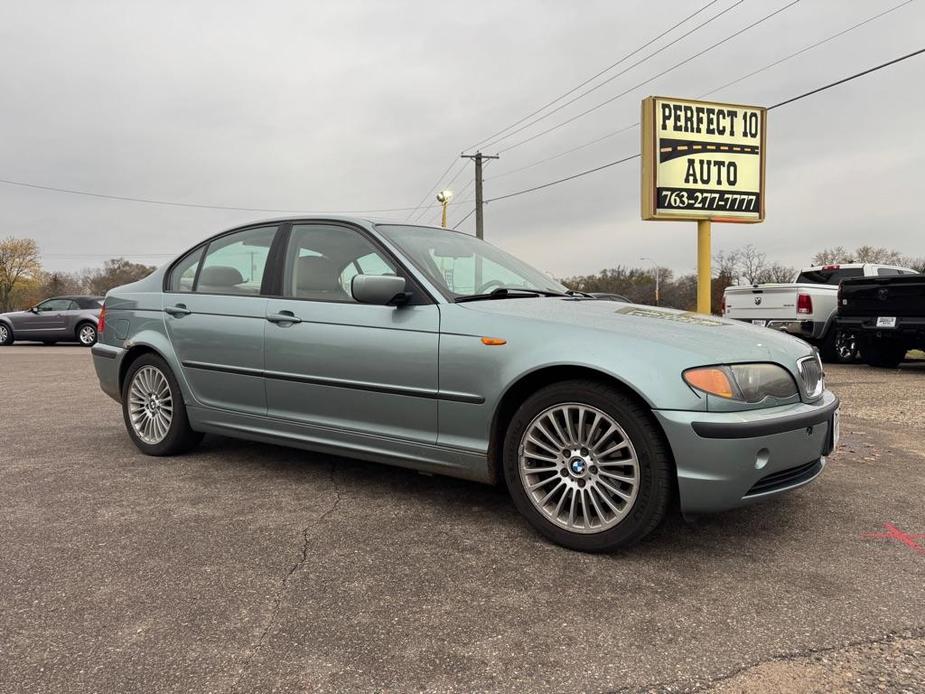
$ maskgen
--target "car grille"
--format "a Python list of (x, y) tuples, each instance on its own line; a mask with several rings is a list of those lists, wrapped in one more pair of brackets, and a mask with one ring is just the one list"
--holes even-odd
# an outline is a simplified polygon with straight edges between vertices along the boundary
[(762, 478), (746, 493), (746, 497), (765, 493), (789, 487), (810, 480), (820, 472), (824, 463), (820, 459), (805, 464), (773, 473)]
[(798, 367), (801, 378), (803, 391), (806, 396), (810, 398), (816, 398), (820, 396), (824, 389), (824, 374), (821, 362), (817, 354), (801, 359), (798, 363)]

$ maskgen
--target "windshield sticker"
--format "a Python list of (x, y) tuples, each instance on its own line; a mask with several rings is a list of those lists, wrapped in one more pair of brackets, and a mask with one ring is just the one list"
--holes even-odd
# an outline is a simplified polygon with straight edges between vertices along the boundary
[(665, 311), (654, 308), (643, 308), (630, 306), (616, 310), (615, 313), (634, 316), (653, 318), (682, 323), (709, 326), (723, 326), (728, 324), (720, 320), (707, 317), (701, 314), (690, 312), (678, 313)]

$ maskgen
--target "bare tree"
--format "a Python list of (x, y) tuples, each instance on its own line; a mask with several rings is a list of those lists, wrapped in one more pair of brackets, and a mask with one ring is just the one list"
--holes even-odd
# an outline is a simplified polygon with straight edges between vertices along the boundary
[(762, 270), (759, 276), (759, 283), (789, 283), (793, 281), (797, 274), (796, 269), (790, 266), (787, 266), (775, 261)]
[(855, 252), (855, 262), (897, 265), (901, 264), (902, 260), (902, 254), (897, 251), (879, 247), (865, 245), (859, 247)]
[(132, 262), (124, 258), (115, 258), (105, 261), (102, 268), (83, 271), (82, 282), (88, 292), (98, 295), (105, 295), (110, 289), (142, 279), (152, 273), (157, 268)]
[(854, 256), (848, 252), (844, 246), (835, 246), (837, 247), (823, 249), (815, 254), (812, 261), (814, 265), (820, 265), (840, 263), (848, 263), (855, 262)]
[(758, 250), (753, 244), (749, 244), (739, 250), (738, 274), (745, 279), (748, 284), (759, 284), (762, 280), (763, 274), (767, 268), (767, 258), (765, 253)]
[(11, 311), (13, 292), (25, 282), (36, 279), (41, 272), (41, 266), (37, 244), (33, 239), (25, 238), (19, 239), (10, 237), (0, 242), (0, 311)]

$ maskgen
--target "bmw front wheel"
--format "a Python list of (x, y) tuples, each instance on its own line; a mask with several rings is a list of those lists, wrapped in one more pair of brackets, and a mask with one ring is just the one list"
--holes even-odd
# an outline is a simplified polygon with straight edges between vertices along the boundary
[(648, 409), (616, 388), (592, 381), (572, 381), (554, 384), (541, 389), (524, 402), (513, 417), (506, 433), (503, 464), (506, 483), (517, 508), (537, 530), (552, 541), (569, 548), (592, 552), (608, 551), (628, 546), (651, 532), (665, 516), (671, 494), (672, 466), (666, 441)]

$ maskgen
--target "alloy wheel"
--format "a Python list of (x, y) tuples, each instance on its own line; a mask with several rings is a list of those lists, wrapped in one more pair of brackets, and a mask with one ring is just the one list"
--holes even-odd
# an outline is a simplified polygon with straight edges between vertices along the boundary
[(84, 325), (80, 330), (78, 335), (81, 343), (85, 345), (91, 345), (96, 342), (96, 329), (90, 325)]
[(611, 416), (592, 406), (576, 403), (567, 403), (551, 407), (537, 415), (526, 428), (518, 449), (518, 467), (523, 488), (534, 507), (549, 521), (572, 532), (586, 534), (603, 532), (620, 523), (628, 514), (637, 498), (640, 482), (640, 472), (636, 451), (627, 433)]
[(129, 415), (134, 432), (143, 442), (153, 445), (159, 443), (166, 437), (173, 419), (173, 401), (168, 381), (163, 372), (153, 366), (145, 365), (134, 374), (129, 391), (128, 404)]
[(4, 324), (0, 324), (0, 344), (5, 344), (9, 338), (9, 330)]

